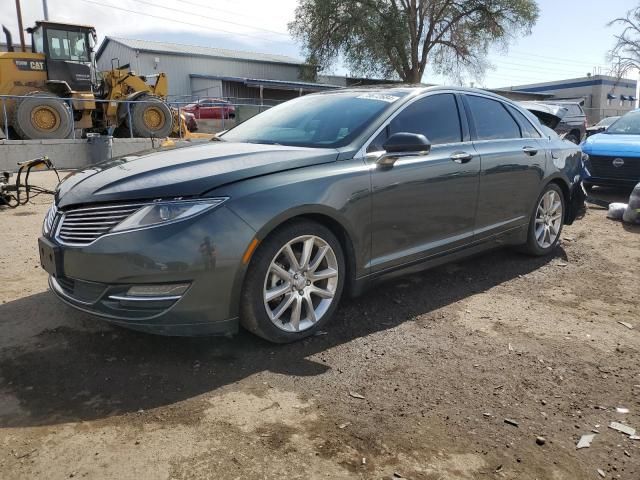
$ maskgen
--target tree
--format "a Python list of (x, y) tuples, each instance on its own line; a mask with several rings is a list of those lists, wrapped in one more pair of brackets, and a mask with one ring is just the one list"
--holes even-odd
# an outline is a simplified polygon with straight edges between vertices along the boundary
[(615, 45), (609, 53), (609, 58), (613, 65), (613, 74), (619, 78), (621, 78), (631, 71), (640, 69), (640, 6), (628, 11), (626, 17), (617, 18), (608, 23), (608, 26), (621, 25), (624, 27), (621, 33), (613, 36), (616, 40)]
[(299, 0), (294, 21), (289, 24), (291, 34), (302, 42), (309, 62), (325, 69), (342, 57), (354, 74), (398, 78), (407, 83), (420, 83), (428, 64), (438, 73), (458, 75), (466, 70), (478, 75), (484, 71), (487, 53), (490, 46), (497, 43), (506, 46), (514, 34), (529, 34), (539, 14), (536, 0)]

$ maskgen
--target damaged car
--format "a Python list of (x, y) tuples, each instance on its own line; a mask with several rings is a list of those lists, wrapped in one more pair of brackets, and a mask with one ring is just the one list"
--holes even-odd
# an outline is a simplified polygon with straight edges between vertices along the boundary
[(627, 113), (618, 119), (602, 132), (588, 137), (582, 145), (583, 151), (587, 154), (586, 167), (586, 174), (584, 183), (587, 188), (594, 186), (633, 187), (640, 181), (640, 110), (634, 110)]
[(497, 247), (514, 246), (532, 255), (549, 255), (558, 244), (563, 226), (572, 223), (585, 198), (581, 188), (582, 154), (578, 146), (546, 133), (534, 115), (508, 99), (477, 89), (402, 87), (345, 89), (302, 96), (260, 113), (205, 144), (116, 159), (73, 174), (58, 186), (54, 202), (46, 216), (39, 244), (41, 264), (49, 274), (50, 288), (57, 297), (73, 307), (125, 327), (167, 335), (234, 334), (241, 326), (267, 340), (283, 343), (298, 340), (326, 328), (344, 295), (355, 295), (377, 282), (400, 274), (428, 268)]

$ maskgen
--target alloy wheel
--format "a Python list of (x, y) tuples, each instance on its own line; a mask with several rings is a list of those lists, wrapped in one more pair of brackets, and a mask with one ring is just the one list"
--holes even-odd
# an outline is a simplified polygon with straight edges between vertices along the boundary
[(536, 241), (539, 247), (546, 249), (555, 243), (559, 235), (562, 224), (563, 210), (562, 201), (558, 193), (554, 190), (547, 190), (540, 200), (536, 210), (535, 227), (535, 235)]
[(325, 314), (332, 304), (338, 287), (339, 269), (335, 253), (329, 244), (319, 236), (306, 235), (295, 238), (284, 245), (271, 261), (264, 281), (263, 298), (266, 311), (272, 323), (281, 330), (288, 332), (301, 332), (313, 327)]

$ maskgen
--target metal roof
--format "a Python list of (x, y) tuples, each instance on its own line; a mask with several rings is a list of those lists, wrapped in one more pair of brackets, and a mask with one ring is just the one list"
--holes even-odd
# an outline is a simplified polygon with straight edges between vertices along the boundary
[(295, 81), (287, 81), (267, 79), (257, 79), (240, 77), (194, 74), (188, 75), (192, 78), (219, 80), (242, 83), (247, 86), (253, 87), (257, 87), (261, 86), (272, 89), (291, 90), (297, 90), (301, 89), (309, 91), (318, 91), (323, 90), (338, 89), (343, 87), (329, 84)]
[(291, 57), (282, 55), (252, 52), (209, 47), (142, 40), (112, 37), (106, 36), (96, 54), (97, 59), (100, 57), (108, 42), (113, 41), (132, 49), (140, 51), (183, 56), (198, 56), (216, 58), (236, 59), (249, 61), (296, 65), (305, 65), (304, 61)]

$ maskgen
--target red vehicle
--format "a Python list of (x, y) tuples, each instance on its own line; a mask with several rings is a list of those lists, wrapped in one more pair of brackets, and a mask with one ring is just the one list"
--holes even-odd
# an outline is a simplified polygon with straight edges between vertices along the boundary
[(198, 119), (231, 119), (235, 118), (235, 107), (229, 102), (222, 99), (214, 98), (204, 98), (195, 103), (189, 104), (184, 107), (185, 111), (193, 114)]
[(182, 115), (185, 121), (186, 125), (190, 132), (194, 132), (198, 130), (198, 125), (194, 114), (186, 111), (181, 111), (181, 115)]

